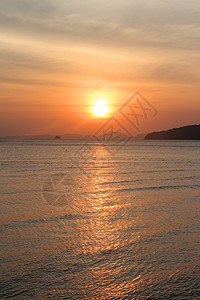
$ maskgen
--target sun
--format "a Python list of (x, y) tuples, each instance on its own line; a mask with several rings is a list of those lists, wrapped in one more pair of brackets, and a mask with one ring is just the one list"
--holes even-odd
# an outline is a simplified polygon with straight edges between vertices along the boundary
[(103, 99), (99, 99), (95, 101), (95, 105), (92, 109), (93, 112), (95, 116), (99, 117), (103, 117), (107, 115), (109, 113), (110, 109), (107, 105), (107, 101)]

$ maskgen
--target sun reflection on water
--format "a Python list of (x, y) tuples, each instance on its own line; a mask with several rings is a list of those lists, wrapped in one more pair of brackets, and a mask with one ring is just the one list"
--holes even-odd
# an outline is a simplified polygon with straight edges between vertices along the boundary
[[(136, 221), (128, 218), (128, 210), (130, 205), (126, 203), (121, 203), (120, 200), (111, 187), (111, 183), (116, 181), (117, 166), (110, 156), (110, 153), (101, 147), (96, 147), (91, 160), (90, 161), (91, 167), (89, 168), (90, 174), (85, 183), (87, 190), (85, 201), (89, 215), (85, 225), (79, 233), (79, 241), (82, 253), (92, 265), (95, 257), (96, 263), (87, 270), (87, 275), (93, 285), (95, 285), (100, 294), (104, 297), (106, 295), (121, 296), (121, 290), (126, 291), (126, 283), (122, 285), (118, 283), (120, 276), (125, 276), (127, 267), (123, 262), (124, 258), (122, 249), (127, 247), (127, 243), (132, 243), (140, 237), (136, 234), (133, 234), (130, 229)], [(140, 280), (138, 275), (132, 281), (133, 288), (135, 284), (135, 281)], [(123, 253), (127, 256), (127, 250)], [(127, 284), (127, 290), (131, 287)], [(105, 284), (107, 287), (105, 290)]]

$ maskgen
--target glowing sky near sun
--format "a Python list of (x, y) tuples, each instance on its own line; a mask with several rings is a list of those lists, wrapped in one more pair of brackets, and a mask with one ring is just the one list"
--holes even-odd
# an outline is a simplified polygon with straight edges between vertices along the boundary
[(134, 0), (120, 1), (116, 0), (102, 1), (82, 0), (66, 1), (9, 0), (0, 2), (0, 136), (7, 135), (38, 134), (91, 133), (97, 121), (91, 113), (95, 99), (104, 98), (109, 101), (110, 114), (115, 112), (135, 91), (139, 91), (158, 109), (159, 113), (155, 120), (147, 122), (142, 131), (147, 132), (153, 130), (166, 129), (177, 126), (199, 123), (200, 105), (200, 90), (199, 86), (200, 72), (200, 20), (199, 16), (200, 6), (199, 0), (168, 0), (164, 1), (156, 0), (142, 1)]

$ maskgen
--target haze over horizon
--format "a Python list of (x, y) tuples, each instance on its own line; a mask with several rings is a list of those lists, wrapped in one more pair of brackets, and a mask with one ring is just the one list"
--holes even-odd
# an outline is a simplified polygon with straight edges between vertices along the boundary
[(200, 69), (200, 21), (199, 16), (200, 2), (196, 0), (169, 0), (162, 2), (156, 0), (146, 1), (128, 0), (124, 2), (111, 0), (106, 3), (95, 0), (76, 0), (69, 2), (47, 0), (43, 1), (8, 0), (0, 2), (0, 136), (12, 135), (63, 134), (69, 133), (92, 134), (94, 129), (106, 120), (94, 117), (91, 112), (95, 99), (106, 98), (111, 109), (111, 115), (115, 113), (119, 108), (135, 91), (139, 91), (159, 112), (156, 118), (147, 120), (141, 128), (141, 132), (148, 132), (155, 131), (199, 123), (200, 105), (200, 91), (199, 87)]

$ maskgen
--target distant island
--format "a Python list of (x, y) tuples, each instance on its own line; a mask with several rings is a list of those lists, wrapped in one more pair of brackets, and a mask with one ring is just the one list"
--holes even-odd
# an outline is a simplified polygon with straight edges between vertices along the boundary
[(178, 128), (174, 128), (169, 130), (157, 132), (153, 132), (146, 135), (145, 138), (146, 139), (150, 139), (169, 140), (200, 140), (200, 125), (188, 125), (190, 126), (186, 126)]

